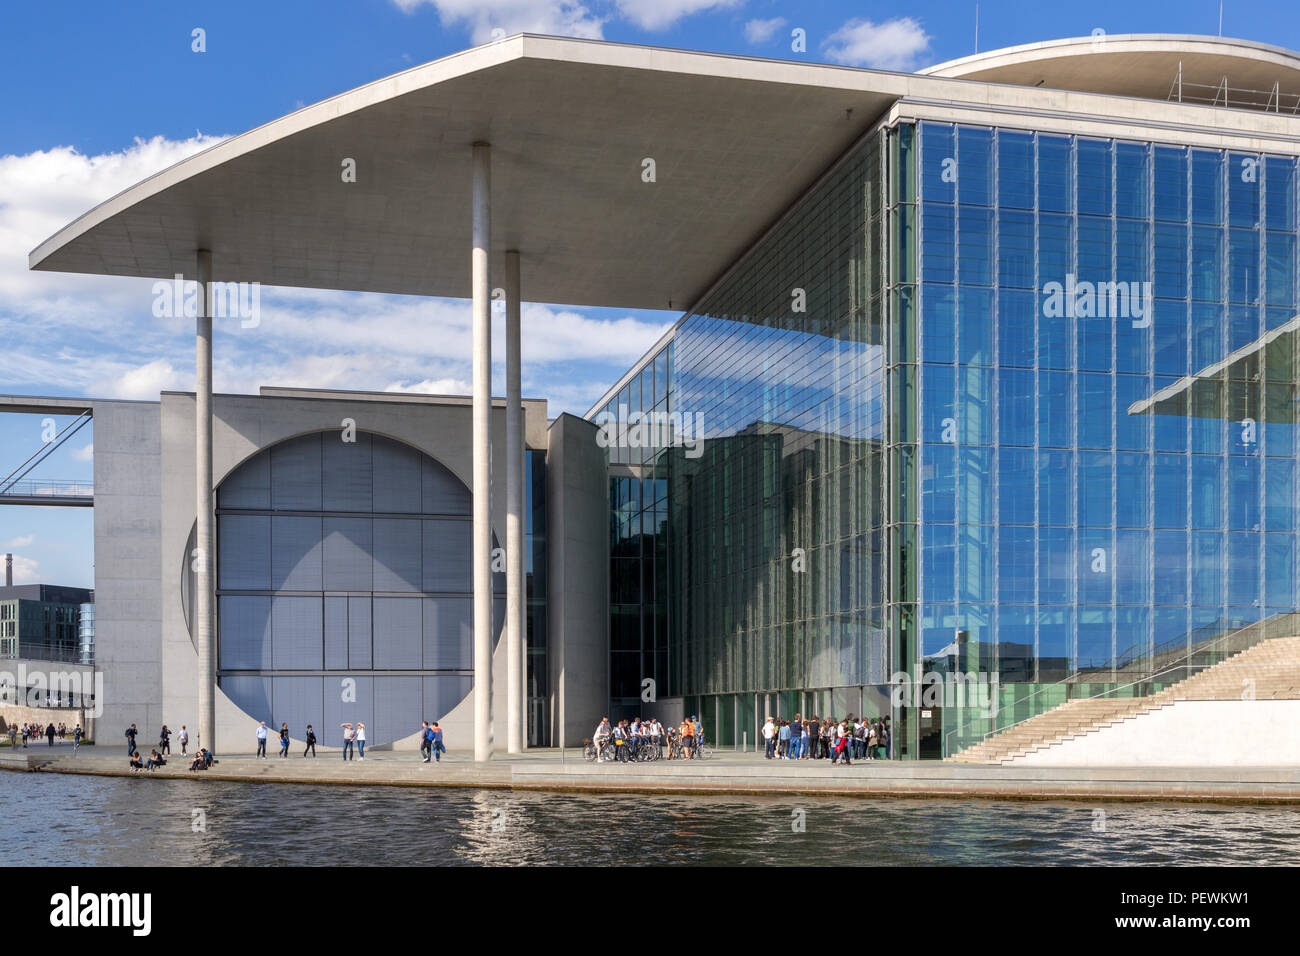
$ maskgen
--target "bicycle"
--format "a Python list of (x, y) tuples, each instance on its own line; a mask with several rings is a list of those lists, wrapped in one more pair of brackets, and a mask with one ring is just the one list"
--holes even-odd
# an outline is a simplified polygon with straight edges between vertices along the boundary
[[(583, 751), (583, 758), (588, 762), (592, 763), (597, 762), (598, 749), (593, 740), (584, 740)], [(613, 759), (613, 747), (611, 742), (607, 740), (600, 752), (601, 762), (607, 762)]]

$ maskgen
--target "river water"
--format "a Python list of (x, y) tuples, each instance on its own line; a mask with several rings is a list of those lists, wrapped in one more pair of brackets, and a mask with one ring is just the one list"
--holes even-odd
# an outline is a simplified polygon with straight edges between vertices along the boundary
[(839, 865), (1293, 865), (1300, 861), (1300, 809), (1145, 803), (1034, 802), (942, 799), (867, 799), (582, 795), (467, 789), (436, 789), (142, 780), (34, 773), (0, 773), (0, 790), (6, 810), (0, 828), (0, 865), (540, 865), (590, 864)]

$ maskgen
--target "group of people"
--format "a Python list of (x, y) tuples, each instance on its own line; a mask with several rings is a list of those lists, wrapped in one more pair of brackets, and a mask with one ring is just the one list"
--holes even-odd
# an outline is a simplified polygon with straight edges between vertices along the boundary
[(17, 747), (18, 739), (21, 735), (21, 746), (26, 749), (29, 745), (29, 741), (38, 741), (43, 735), (47, 740), (47, 746), (53, 746), (55, 739), (66, 740), (70, 733), (73, 739), (74, 751), (78, 747), (84, 734), (79, 724), (70, 732), (64, 723), (57, 725), (49, 723), (43, 730), (39, 724), (31, 723), (25, 723), (20, 726), (10, 725), (8, 729), (8, 735), (11, 748)]
[(654, 748), (657, 756), (663, 755), (662, 748), (668, 743), (667, 757), (694, 758), (698, 752), (698, 744), (704, 739), (703, 724), (696, 715), (684, 719), (678, 727), (665, 727), (656, 717), (623, 719), (612, 725), (607, 715), (602, 718), (593, 735), (596, 760), (612, 759), (622, 761), (636, 759), (636, 754), (644, 747)]
[(805, 719), (800, 713), (791, 719), (767, 717), (761, 729), (767, 759), (829, 759), (834, 763), (850, 764), (853, 759), (888, 759), (892, 757), (892, 731), (890, 718), (856, 718), (851, 714), (841, 720), (811, 716)]
[[(358, 759), (363, 760), (366, 743), (366, 729), (364, 723), (343, 722), (341, 726), (343, 748), (342, 753), (342, 760)], [(266, 746), (270, 731), (265, 721), (261, 721), (256, 731), (257, 750), (255, 757), (262, 759), (267, 759)], [(316, 747), (318, 740), (313, 724), (307, 724), (304, 733), (305, 747), (303, 753), (304, 758), (310, 754), (313, 758), (317, 756)], [(287, 722), (283, 722), (278, 732), (279, 757), (287, 758), (289, 754), (290, 740), (290, 732)]]
[[(160, 754), (172, 754), (172, 729), (164, 723), (159, 733), (159, 744), (155, 749)], [(140, 752), (135, 746), (135, 737), (140, 735), (134, 724), (126, 728), (126, 756), (132, 757)], [(180, 733), (175, 735), (175, 739), (181, 746), (181, 756), (186, 756), (186, 751), (190, 745), (190, 729), (182, 723)]]

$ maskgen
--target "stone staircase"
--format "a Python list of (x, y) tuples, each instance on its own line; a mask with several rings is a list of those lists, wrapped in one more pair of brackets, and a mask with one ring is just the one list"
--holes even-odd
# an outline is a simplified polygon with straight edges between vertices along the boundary
[(1004, 764), (1022, 756), (1183, 700), (1238, 700), (1251, 696), (1260, 700), (1300, 699), (1300, 636), (1267, 639), (1154, 694), (1140, 697), (1078, 699), (1069, 701), (992, 736), (947, 758), (951, 763)]

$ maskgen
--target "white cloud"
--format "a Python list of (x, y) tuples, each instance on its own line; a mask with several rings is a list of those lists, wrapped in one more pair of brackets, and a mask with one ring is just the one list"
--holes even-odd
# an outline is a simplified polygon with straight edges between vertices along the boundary
[(78, 449), (74, 450), (71, 454), (72, 459), (81, 462), (89, 462), (93, 461), (93, 441)]
[(603, 37), (603, 24), (609, 18), (593, 15), (588, 8), (576, 0), (392, 0), (398, 7), (408, 13), (427, 5), (435, 7), (444, 26), (468, 27), (474, 44), (490, 42), (494, 30), (501, 30), (507, 36), (522, 32), (596, 39)]
[(439, 379), (427, 379), (410, 384), (399, 382), (392, 382), (384, 388), (385, 392), (426, 394), (433, 395), (463, 395), (472, 392), (472, 382), (451, 378), (441, 378)]
[(698, 13), (713, 10), (730, 9), (743, 5), (744, 0), (617, 0), (617, 7), (622, 16), (634, 25), (648, 31), (654, 31), (667, 29), (683, 18)]
[(850, 20), (824, 41), (822, 47), (829, 59), (842, 64), (894, 71), (911, 71), (917, 67), (921, 58), (929, 52), (931, 38), (918, 21), (910, 17), (901, 17), (877, 24), (863, 19)]
[[(190, 390), (194, 381), (194, 333), (192, 320), (152, 316), (153, 280), (29, 272), (25, 264), (28, 251), (87, 208), (218, 139), (200, 138), (177, 142), (141, 139), (123, 153), (91, 157), (68, 148), (0, 158), (0, 338), (7, 352), (1, 391), (156, 400), (160, 390)], [(462, 300), (267, 287), (262, 290), (260, 325), (244, 330), (236, 320), (216, 320), (214, 332), (214, 386), (219, 392), (254, 393), (262, 385), (378, 390), (389, 388), (468, 392), (471, 346), (470, 304)], [(583, 410), (664, 332), (664, 322), (630, 317), (598, 318), (578, 310), (525, 303), (523, 355), (525, 393), (553, 400), (553, 412)], [(500, 390), (504, 344), (499, 338), (492, 345)]]
[(25, 556), (15, 554), (13, 561), (13, 577), (15, 585), (40, 583), (39, 572), (39, 562)]
[(25, 547), (33, 543), (35, 539), (34, 534), (16, 537), (7, 543), (4, 547), (8, 549), (15, 549)]
[[(66, 285), (61, 275), (27, 270), (27, 253), (79, 215), (147, 177), (221, 141), (222, 137), (199, 135), (179, 142), (156, 136), (147, 140), (137, 138), (132, 146), (120, 152), (88, 156), (67, 145), (23, 155), (0, 155), (0, 301), (11, 299), (58, 310)], [(94, 281), (100, 294), (120, 303), (124, 293), (136, 284), (99, 276)]]
[(756, 19), (748, 21), (744, 27), (744, 35), (747, 42), (754, 45), (764, 44), (770, 41), (779, 30), (788, 22), (782, 17), (768, 19)]

